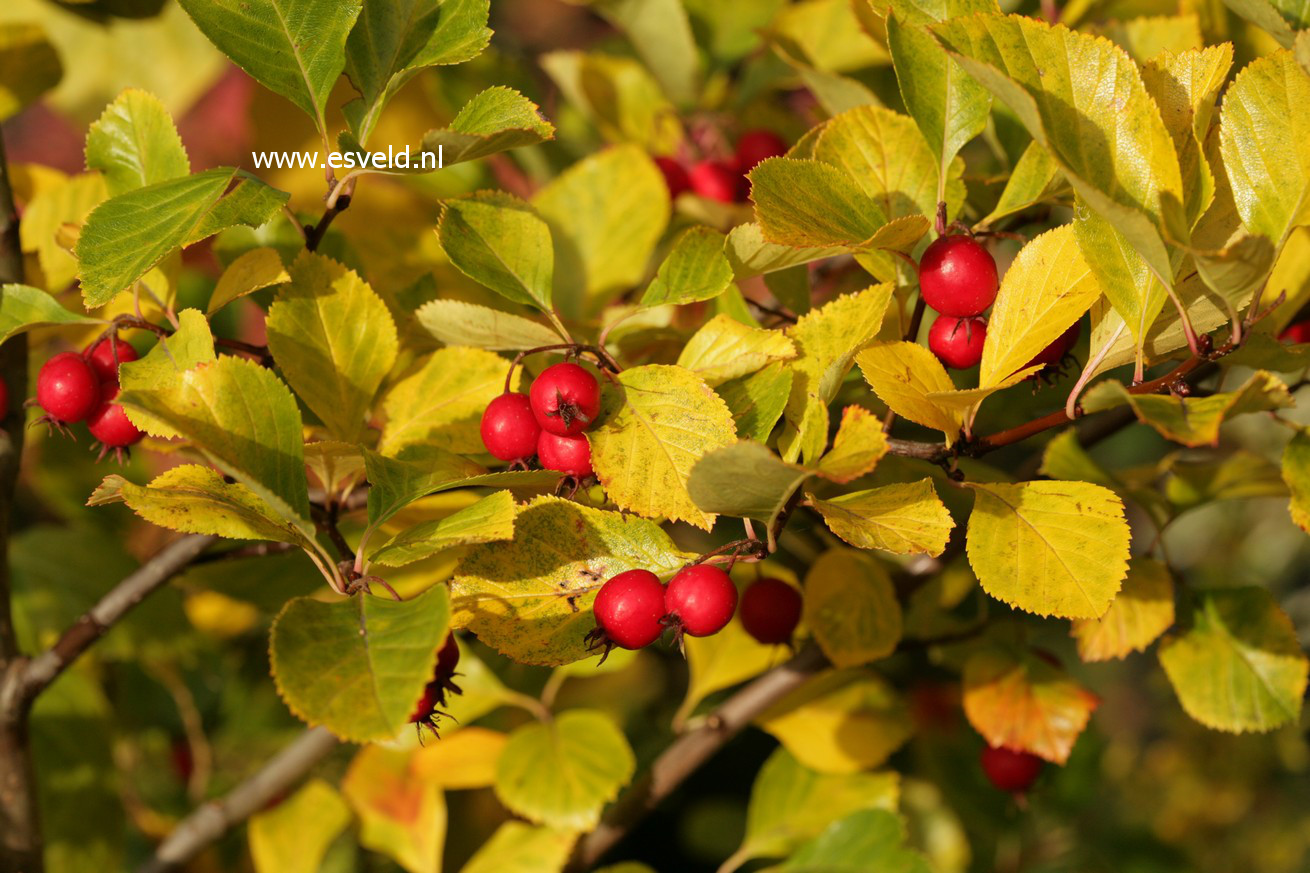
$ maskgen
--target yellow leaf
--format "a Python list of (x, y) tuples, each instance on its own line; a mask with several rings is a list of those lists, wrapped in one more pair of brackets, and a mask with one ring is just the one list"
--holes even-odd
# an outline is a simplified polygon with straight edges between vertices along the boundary
[(431, 781), (445, 789), (467, 789), (488, 787), (494, 783), (497, 762), (507, 740), (507, 734), (474, 726), (461, 728), (448, 734), (444, 728), (439, 742), (429, 743), (416, 751), (412, 768), (416, 776)]
[(888, 450), (886, 438), (881, 421), (868, 410), (857, 406), (849, 406), (843, 410), (841, 423), (831, 450), (820, 459), (815, 472), (833, 482), (845, 483), (871, 472)]
[(313, 779), (284, 801), (251, 817), (248, 826), (248, 835), (252, 859), (257, 873), (316, 873), (333, 841), (344, 831), (351, 821), (350, 809), (337, 791), (322, 779)]
[(421, 776), (414, 767), (415, 754), (375, 745), (363, 746), (355, 757), (342, 784), (342, 790), (360, 819), (360, 844), (388, 856), (410, 873), (440, 873), (447, 825), (446, 806), (441, 786)]
[(688, 667), (689, 678), (687, 692), (674, 721), (678, 724), (691, 714), (702, 700), (716, 691), (734, 686), (766, 671), (781, 660), (777, 647), (762, 645), (747, 633), (738, 620), (733, 620), (718, 634), (703, 638), (684, 637), (684, 649)]
[(260, 247), (243, 253), (224, 270), (211, 296), (206, 313), (212, 315), (230, 302), (266, 287), (290, 281), (289, 276), (276, 249), (269, 247)]
[(840, 548), (827, 551), (814, 562), (806, 576), (803, 615), (821, 649), (831, 662), (838, 667), (859, 666), (892, 654), (901, 637), (902, 623), (901, 610), (889, 575), (876, 561), (852, 550)]
[(712, 386), (755, 372), (773, 362), (792, 359), (796, 356), (795, 346), (789, 338), (779, 331), (755, 328), (745, 325), (726, 314), (720, 314), (711, 319), (689, 339), (677, 361), (677, 365), (696, 373)]
[(1074, 620), (1071, 631), (1076, 640), (1080, 658), (1087, 662), (1122, 658), (1134, 651), (1142, 651), (1174, 623), (1174, 585), (1166, 564), (1146, 557), (1131, 559), (1121, 591), (1104, 614), (1098, 619)]
[(510, 361), (489, 351), (464, 347), (448, 347), (432, 352), (418, 369), (395, 383), (385, 395), (382, 405), (388, 418), (379, 446), (381, 454), (395, 456), (403, 447), (414, 444), (428, 444), (457, 453), (474, 454), (484, 451), (479, 432), (481, 416), (488, 403), (503, 392)]
[(876, 343), (859, 354), (856, 360), (866, 380), (880, 399), (898, 415), (916, 423), (941, 431), (949, 447), (957, 438), (963, 424), (963, 411), (934, 400), (930, 395), (954, 392), (955, 386), (940, 361), (924, 346), (907, 342)]
[(1304, 531), (1310, 534), (1310, 433), (1303, 430), (1297, 433), (1285, 448), (1282, 460), (1282, 476), (1288, 487), (1291, 496), (1289, 510), (1293, 521)]
[(260, 618), (259, 608), (250, 603), (234, 599), (219, 592), (201, 590), (189, 594), (183, 604), (188, 620), (200, 631), (222, 639), (232, 638), (250, 630)]
[(948, 511), (937, 495), (931, 479), (926, 478), (916, 483), (894, 484), (864, 491), (853, 492), (822, 501), (807, 493), (807, 503), (818, 511), (834, 534), (853, 546), (866, 549), (878, 549), (898, 554), (925, 553), (936, 557), (944, 551), (954, 524)]

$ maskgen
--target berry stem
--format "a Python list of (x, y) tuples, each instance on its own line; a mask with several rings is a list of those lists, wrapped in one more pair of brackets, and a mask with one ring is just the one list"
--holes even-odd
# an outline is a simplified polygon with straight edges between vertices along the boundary
[(531, 355), (553, 351), (566, 351), (574, 355), (578, 355), (585, 352), (594, 356), (599, 367), (615, 373), (621, 372), (622, 368), (604, 347), (568, 342), (537, 347), (519, 352), (511, 363), (505, 379), (504, 393), (511, 393), (514, 373), (524, 359)]

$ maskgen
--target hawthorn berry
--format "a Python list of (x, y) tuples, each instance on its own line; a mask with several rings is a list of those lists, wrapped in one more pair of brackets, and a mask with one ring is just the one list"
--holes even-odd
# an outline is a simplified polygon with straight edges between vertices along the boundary
[(560, 436), (572, 436), (580, 433), (594, 422), (600, 410), (600, 387), (595, 377), (583, 367), (574, 363), (560, 363), (547, 368), (533, 382), (530, 391), (531, 410), (539, 427), (544, 431)]
[(742, 199), (743, 190), (743, 177), (739, 169), (730, 162), (721, 160), (707, 159), (698, 162), (691, 167), (689, 177), (692, 190), (698, 195), (707, 199), (725, 203), (733, 203)]
[(796, 588), (779, 579), (766, 577), (755, 581), (741, 595), (740, 614), (743, 627), (758, 642), (768, 645), (789, 643), (800, 619), (802, 604), (801, 594)]
[(103, 400), (95, 411), (87, 418), (88, 427), (91, 434), (102, 446), (102, 456), (111, 450), (121, 459), (122, 451), (137, 443), (144, 437), (144, 433), (133, 424), (122, 406), (111, 401), (117, 396), (119, 389), (117, 385), (108, 386)]
[(44, 364), (38, 374), (36, 399), (39, 406), (46, 412), (48, 419), (60, 424), (69, 424), (83, 420), (97, 408), (101, 398), (100, 383), (93, 369), (82, 356), (74, 352), (64, 352), (54, 356)]
[(675, 199), (681, 194), (691, 189), (692, 185), (691, 180), (685, 167), (675, 158), (668, 156), (656, 156), (653, 160), (662, 174), (671, 199)]
[(1058, 367), (1063, 359), (1070, 351), (1080, 335), (1081, 325), (1077, 321), (1045, 348), (1030, 360), (1026, 366), (1031, 367), (1039, 364), (1051, 367)]
[(0, 419), (8, 418), (9, 401), (7, 384), (2, 380), (0, 380)]
[(604, 646), (606, 656), (612, 646), (633, 650), (642, 648), (656, 641), (664, 631), (664, 587), (655, 574), (645, 569), (634, 569), (614, 575), (602, 585), (593, 603), (593, 613), (597, 626), (588, 636), (593, 647)]
[(721, 568), (708, 564), (694, 564), (678, 572), (670, 581), (665, 592), (664, 605), (670, 621), (683, 633), (697, 637), (710, 636), (722, 630), (732, 618), (738, 601), (738, 592), (730, 577)]
[(1038, 777), (1044, 767), (1044, 760), (1030, 753), (1005, 747), (995, 747), (989, 746), (984, 748), (981, 754), (981, 765), (984, 773), (993, 786), (1000, 790), (1012, 793), (1020, 793), (1026, 791)]
[(999, 286), (996, 263), (986, 249), (971, 236), (959, 234), (941, 236), (927, 247), (920, 261), (919, 268), (920, 289), (926, 304), (942, 315), (966, 317), (979, 315), (994, 302)]
[(119, 380), (118, 368), (120, 364), (138, 360), (138, 354), (132, 345), (115, 337), (108, 337), (92, 344), (86, 348), (83, 354), (87, 362), (103, 384), (117, 384)]
[(1278, 336), (1278, 340), (1285, 343), (1300, 344), (1310, 342), (1310, 318), (1290, 325), (1283, 330)]
[(967, 369), (977, 365), (982, 357), (986, 333), (986, 321), (979, 317), (961, 318), (939, 316), (929, 330), (929, 349), (946, 366), (957, 369)]
[(585, 436), (581, 434), (570, 436), (559, 436), (542, 430), (537, 440), (537, 456), (544, 469), (554, 470), (579, 479), (592, 475), (591, 448)]
[(433, 677), (425, 686), (423, 693), (410, 716), (409, 721), (417, 725), (421, 737), (423, 728), (427, 727), (436, 734), (436, 720), (446, 703), (446, 692), (457, 694), (462, 693), (461, 688), (453, 682), (460, 655), (457, 641), (452, 633), (447, 635), (445, 642), (439, 651)]
[(787, 143), (774, 132), (762, 129), (755, 129), (743, 133), (736, 144), (735, 155), (740, 174), (747, 174), (765, 159), (784, 156), (788, 150)]
[(530, 457), (535, 453), (540, 429), (534, 416), (529, 398), (522, 394), (510, 392), (501, 395), (492, 400), (485, 409), (480, 426), (481, 439), (488, 452), (501, 461), (520, 461)]

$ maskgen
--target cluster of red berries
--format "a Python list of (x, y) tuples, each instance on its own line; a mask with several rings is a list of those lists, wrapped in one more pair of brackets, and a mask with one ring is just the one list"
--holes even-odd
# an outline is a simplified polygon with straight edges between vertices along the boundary
[(664, 176), (671, 198), (690, 191), (704, 198), (726, 203), (745, 202), (749, 194), (748, 173), (764, 159), (786, 155), (788, 148), (786, 142), (776, 134), (767, 130), (750, 130), (739, 138), (732, 156), (727, 159), (704, 158), (688, 166), (672, 156), (659, 156), (654, 159)]
[[(981, 314), (995, 301), (999, 288), (998, 271), (993, 257), (975, 238), (967, 234), (944, 234), (928, 246), (920, 260), (919, 269), (920, 290), (925, 304), (940, 315), (930, 327), (928, 347), (945, 366), (957, 369), (967, 369), (980, 364), (985, 343), (987, 323)], [(1058, 366), (1077, 340), (1081, 326), (1076, 323), (1031, 360), (1028, 365)]]
[(453, 634), (449, 634), (439, 652), (433, 678), (428, 682), (408, 721), (416, 725), (421, 739), (424, 727), (430, 730), (437, 737), (437, 721), (439, 716), (446, 715), (441, 709), (446, 706), (446, 693), (461, 694), (462, 690), (454, 682), (460, 654), (457, 642)]
[(144, 434), (131, 422), (122, 406), (112, 402), (119, 392), (118, 365), (136, 360), (139, 355), (131, 345), (115, 336), (95, 341), (81, 353), (65, 352), (55, 355), (42, 366), (37, 377), (36, 402), (46, 414), (40, 420), (61, 429), (86, 420), (90, 433), (101, 446), (101, 457), (112, 451), (121, 461), (124, 451), (141, 440)]
[(561, 363), (547, 368), (533, 382), (528, 395), (508, 391), (490, 402), (484, 412), (479, 430), (486, 450), (498, 459), (526, 466), (534, 454), (543, 468), (557, 471), (578, 479), (592, 475), (591, 448), (582, 432), (594, 423), (600, 408), (600, 387), (596, 378), (586, 369), (575, 363)]
[[(643, 648), (655, 642), (670, 627), (679, 639), (684, 634), (696, 637), (714, 636), (728, 624), (738, 607), (738, 591), (726, 571), (711, 564), (692, 564), (674, 575), (666, 587), (653, 572), (642, 569), (627, 570), (604, 582), (592, 606), (597, 627), (587, 636), (593, 647), (603, 647), (606, 654), (612, 646), (633, 650)], [(745, 630), (764, 645), (789, 643), (801, 615), (801, 595), (796, 589), (779, 579), (763, 578), (751, 584), (741, 597), (741, 618)]]

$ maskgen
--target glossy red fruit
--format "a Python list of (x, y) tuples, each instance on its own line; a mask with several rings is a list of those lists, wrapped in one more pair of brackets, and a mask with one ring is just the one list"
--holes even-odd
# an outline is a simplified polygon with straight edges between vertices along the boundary
[(746, 588), (741, 597), (740, 614), (742, 625), (749, 634), (760, 643), (768, 645), (789, 643), (800, 619), (802, 606), (801, 592), (778, 578), (761, 578)]
[(75, 352), (65, 352), (54, 356), (43, 365), (38, 375), (36, 401), (52, 420), (64, 424), (82, 421), (98, 407), (101, 397), (101, 391), (98, 377), (83, 357)]
[(725, 203), (732, 203), (742, 199), (744, 179), (739, 169), (730, 162), (720, 160), (707, 159), (698, 162), (691, 167), (689, 177), (692, 190), (701, 197)]
[(1281, 332), (1278, 336), (1279, 341), (1286, 343), (1300, 344), (1310, 342), (1310, 318), (1290, 325)]
[(1044, 349), (1028, 362), (1029, 367), (1040, 364), (1053, 367), (1058, 366), (1077, 341), (1080, 334), (1081, 324), (1076, 322)]
[(87, 361), (102, 383), (117, 384), (119, 379), (118, 365), (137, 360), (138, 354), (132, 345), (116, 337), (108, 337), (88, 347), (83, 354)]
[(683, 569), (671, 579), (665, 592), (665, 610), (685, 634), (698, 637), (713, 635), (726, 626), (734, 614), (738, 599), (737, 589), (726, 572), (711, 564), (696, 564)]
[(118, 386), (109, 386), (102, 403), (87, 419), (88, 426), (92, 436), (108, 449), (118, 449), (130, 447), (140, 441), (145, 434), (130, 421), (122, 405), (110, 402), (118, 395)]
[(606, 581), (598, 593), (593, 604), (593, 612), (597, 625), (597, 635), (609, 644), (628, 649), (640, 649), (656, 641), (664, 631), (664, 587), (654, 573), (643, 569), (634, 569), (619, 574)]
[(543, 468), (563, 473), (580, 479), (592, 475), (591, 448), (585, 436), (580, 434), (573, 436), (559, 436), (542, 430), (537, 443), (537, 456)]
[(744, 132), (738, 141), (735, 152), (739, 173), (746, 174), (765, 159), (784, 156), (788, 150), (788, 145), (780, 136), (769, 130), (757, 129)]
[(956, 234), (939, 237), (925, 250), (919, 265), (920, 289), (926, 304), (941, 314), (959, 317), (978, 316), (994, 302), (999, 287), (996, 263), (985, 248), (971, 236)]
[(458, 644), (453, 634), (448, 634), (442, 648), (438, 652), (437, 662), (432, 679), (426, 685), (423, 693), (409, 719), (410, 722), (436, 730), (436, 716), (440, 714), (440, 709), (446, 705), (446, 692), (461, 693), (460, 687), (453, 682), (460, 655)]
[(488, 452), (501, 461), (519, 461), (530, 457), (535, 453), (540, 428), (533, 414), (529, 397), (518, 393), (505, 393), (492, 400), (484, 411), (480, 427), (481, 439)]
[(439, 678), (448, 678), (454, 675), (460, 659), (460, 651), (454, 634), (448, 634), (445, 642), (438, 654), (438, 659), (434, 675)]
[(9, 401), (7, 384), (2, 380), (0, 380), (0, 420), (8, 417)]
[(1024, 792), (1034, 783), (1044, 767), (1044, 761), (1036, 756), (1026, 752), (1002, 747), (989, 747), (983, 749), (981, 756), (981, 766), (989, 781), (999, 790), (1014, 793)]
[(670, 198), (673, 199), (691, 189), (691, 180), (685, 167), (673, 157), (665, 156), (655, 156), (654, 161), (663, 175)]
[(595, 377), (582, 366), (572, 363), (561, 363), (549, 367), (534, 380), (530, 390), (531, 410), (539, 427), (544, 431), (560, 436), (576, 435), (586, 429), (595, 421), (600, 409), (600, 387)]
[(960, 318), (940, 315), (929, 330), (929, 349), (944, 365), (957, 369), (967, 369), (977, 365), (982, 357), (986, 333), (986, 321), (980, 317)]

